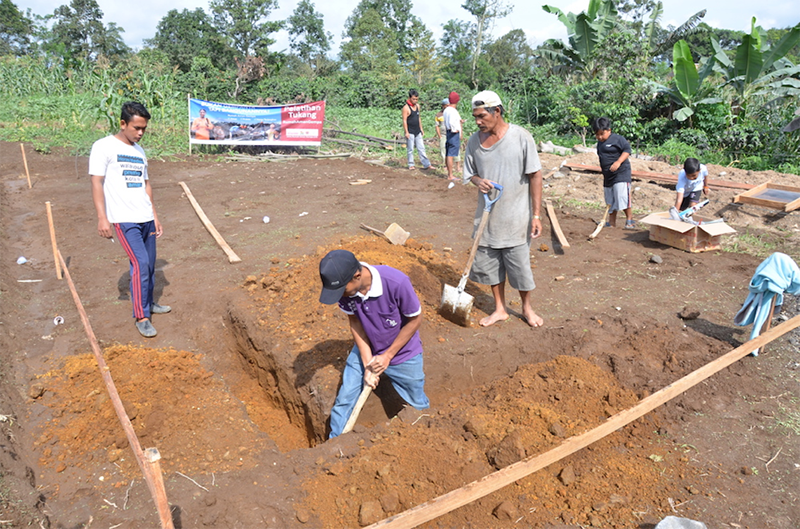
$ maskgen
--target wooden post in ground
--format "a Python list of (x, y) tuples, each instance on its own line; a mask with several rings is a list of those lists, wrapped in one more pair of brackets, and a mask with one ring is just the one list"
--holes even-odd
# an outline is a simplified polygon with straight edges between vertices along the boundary
[(647, 397), (643, 399), (635, 406), (615, 414), (599, 426), (581, 434), (570, 438), (560, 445), (542, 454), (529, 457), (446, 494), (391, 517), (368, 526), (368, 529), (389, 528), (412, 528), (450, 512), (500, 489), (564, 458), (597, 441), (648, 413), (663, 404), (744, 357), (754, 350), (772, 341), (786, 333), (800, 326), (800, 314), (780, 325), (749, 341)]
[(161, 456), (157, 448), (149, 448), (145, 450), (145, 458), (148, 465), (151, 478), (151, 493), (156, 501), (162, 528), (165, 529), (174, 529), (171, 511), (167, 499), (160, 463)]
[(240, 262), (241, 260), (225, 241), (213, 225), (204, 212), (202, 208), (193, 196), (187, 185), (183, 182), (179, 182), (200, 220), (218, 244), (221, 247), (228, 257), (230, 263)]
[[(169, 512), (169, 507), (166, 501), (166, 494), (162, 498), (156, 497), (154, 480), (138, 439), (128, 416), (125, 410), (104, 358), (97, 339), (94, 333), (62, 255), (58, 251), (58, 256), (74, 301), (82, 322), (112, 404), (125, 433), (127, 439), (157, 507), (159, 514), (165, 509)], [(174, 529), (170, 518), (169, 525), (162, 525), (162, 529)]]
[(33, 188), (32, 187), (29, 171), (27, 162), (26, 155), (23, 142), (22, 144), (21, 142), (20, 144), (23, 160), (25, 170), (29, 189)]
[(62, 273), (61, 266), (58, 254), (57, 243), (55, 234), (54, 225), (50, 201), (46, 201), (46, 208), (50, 233), (51, 241), (56, 269), (57, 277), (60, 281), (62, 278)]

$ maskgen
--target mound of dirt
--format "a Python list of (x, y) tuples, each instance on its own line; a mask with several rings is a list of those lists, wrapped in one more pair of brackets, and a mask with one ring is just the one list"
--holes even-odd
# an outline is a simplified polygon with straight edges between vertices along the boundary
[[(157, 447), (162, 455), (162, 467), (166, 472), (224, 471), (255, 466), (254, 455), (270, 444), (263, 434), (254, 428), (242, 406), (230, 396), (223, 383), (200, 365), (200, 355), (172, 349), (155, 349), (131, 345), (116, 345), (106, 349), (103, 354), (142, 448)], [(83, 354), (67, 357), (63, 368), (41, 375), (33, 390), (39, 402), (51, 410), (52, 419), (42, 424), (34, 446), (42, 450), (41, 464), (59, 473), (71, 474), (76, 469), (103, 467), (103, 479), (115, 480), (120, 486), (140, 472), (119, 422), (93, 355)]]
[[(572, 436), (597, 426), (608, 417), (635, 404), (637, 395), (621, 386), (611, 374), (580, 358), (561, 356), (550, 361), (520, 367), (513, 376), (474, 390), (465, 399), (453, 398), (444, 410), (419, 412), (408, 408), (382, 430), (360, 443), (360, 451), (350, 459), (329, 458), (317, 460), (317, 475), (303, 484), (308, 495), (301, 508), (315, 514), (326, 528), (363, 526), (425, 502), (456, 489), (519, 460), (548, 451)], [(644, 418), (602, 440), (587, 451), (575, 454), (438, 519), (436, 527), (492, 527), (512, 522), (539, 528), (556, 522), (614, 528), (630, 528), (653, 519), (652, 513), (668, 511), (671, 503), (680, 504), (700, 492), (702, 479), (696, 470), (687, 465), (686, 449), (658, 436), (653, 418)]]

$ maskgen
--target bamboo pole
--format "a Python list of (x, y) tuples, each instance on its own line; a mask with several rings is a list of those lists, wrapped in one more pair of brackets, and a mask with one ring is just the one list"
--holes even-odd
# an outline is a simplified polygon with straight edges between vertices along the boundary
[[(138, 464), (150, 491), (159, 513), (170, 510), (165, 495), (161, 499), (157, 496), (154, 484), (154, 480), (137, 437), (130, 420), (125, 410), (107, 365), (104, 359), (97, 339), (94, 333), (63, 257), (59, 250), (58, 255), (62, 268), (96, 360), (111, 401)], [(162, 529), (174, 529), (170, 518), (169, 525), (164, 525), (162, 516)]]
[(187, 185), (183, 182), (179, 182), (195, 211), (203, 224), (228, 257), (230, 263), (240, 262), (241, 260), (225, 241), (213, 225), (204, 212), (202, 208), (193, 196)]
[(61, 266), (58, 254), (57, 243), (55, 232), (53, 219), (50, 201), (46, 201), (46, 208), (48, 220), (50, 234), (57, 276), (60, 281), (63, 278), (62, 273)]
[(21, 143), (20, 144), (23, 160), (25, 170), (29, 189), (33, 188), (32, 187), (26, 156), (24, 145), (25, 144)]
[(388, 528), (412, 528), (450, 512), (500, 489), (564, 458), (597, 441), (639, 418), (737, 361), (748, 355), (753, 351), (800, 326), (800, 314), (752, 340), (749, 341), (647, 397), (633, 407), (613, 415), (598, 427), (568, 439), (564, 443), (545, 453), (529, 457), (486, 476), (465, 486), (391, 517), (371, 525), (367, 529)]

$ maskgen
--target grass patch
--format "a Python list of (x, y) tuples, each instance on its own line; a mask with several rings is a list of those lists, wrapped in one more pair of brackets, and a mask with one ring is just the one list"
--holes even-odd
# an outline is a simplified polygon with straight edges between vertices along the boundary
[(780, 428), (792, 433), (797, 436), (800, 436), (800, 410), (790, 410), (782, 406), (780, 406), (776, 415), (776, 425)]

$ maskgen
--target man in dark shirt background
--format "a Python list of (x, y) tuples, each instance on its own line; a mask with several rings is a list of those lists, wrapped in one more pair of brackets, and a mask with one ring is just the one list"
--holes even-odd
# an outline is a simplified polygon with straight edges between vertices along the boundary
[(605, 201), (609, 208), (607, 227), (614, 227), (616, 223), (617, 211), (624, 211), (626, 218), (625, 229), (635, 229), (635, 223), (632, 217), (631, 192), (631, 167), (629, 159), (631, 152), (630, 144), (624, 137), (611, 131), (611, 121), (605, 117), (594, 119), (592, 126), (597, 142), (597, 152), (604, 179), (603, 183)]
[(423, 136), (424, 134), (420, 117), (419, 96), (417, 90), (411, 89), (409, 92), (409, 98), (403, 106), (402, 110), (403, 124), (407, 144), (408, 166), (409, 170), (414, 168), (414, 158), (413, 151), (416, 146), (424, 170), (430, 169), (431, 164), (426, 155)]

